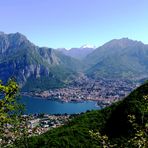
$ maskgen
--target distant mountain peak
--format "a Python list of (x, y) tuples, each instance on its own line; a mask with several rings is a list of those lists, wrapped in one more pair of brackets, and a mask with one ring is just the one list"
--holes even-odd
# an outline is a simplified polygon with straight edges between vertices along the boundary
[(65, 85), (65, 80), (68, 80), (68, 77), (70, 77), (76, 74), (77, 74), (77, 68), (80, 66), (79, 61), (76, 60), (52, 49), (51, 48), (39, 47), (31, 43), (25, 36), (18, 32), (16, 33), (12, 33), (8, 34), (0, 35), (0, 79), (5, 83), (9, 78), (14, 77), (15, 77), (17, 81), (20, 85), (22, 87), (26, 90), (41, 89), (48, 89), (54, 87), (54, 88), (59, 87)]
[(95, 46), (89, 45), (83, 45), (82, 47), (78, 48), (64, 49), (66, 48), (58, 48), (57, 50), (63, 53), (68, 56), (72, 57), (76, 59), (81, 60), (87, 56), (89, 54), (96, 49)]
[(12, 36), (25, 37), (26, 39), (25, 35), (22, 34), (18, 32), (14, 33), (12, 33), (8, 34), (2, 31), (0, 31), (0, 35), (7, 35)]
[(26, 36), (18, 32), (15, 33), (12, 33), (7, 35), (12, 36), (16, 38), (20, 38), (26, 40), (28, 40)]
[(0, 35), (3, 35), (5, 33), (1, 31), (0, 30)]
[(142, 45), (143, 43), (140, 41), (130, 39), (126, 37), (118, 39), (114, 39), (104, 44), (103, 46), (112, 47), (116, 46), (117, 48), (117, 46), (121, 48), (125, 48), (126, 47), (135, 45), (140, 44)]
[(117, 78), (135, 78), (148, 77), (147, 72), (148, 66), (148, 62), (147, 58), (148, 54), (148, 46), (139, 41), (128, 39), (130, 38), (122, 38), (120, 39), (114, 39), (106, 43), (95, 50), (84, 59), (85, 63), (90, 66), (88, 66), (87, 74), (91, 76), (100, 77), (102, 74), (102, 77)]
[(91, 48), (95, 49), (96, 47), (94, 45), (85, 44), (79, 48)]
[(135, 40), (127, 37), (123, 37), (115, 40), (127, 41), (138, 42), (142, 42), (137, 40)]

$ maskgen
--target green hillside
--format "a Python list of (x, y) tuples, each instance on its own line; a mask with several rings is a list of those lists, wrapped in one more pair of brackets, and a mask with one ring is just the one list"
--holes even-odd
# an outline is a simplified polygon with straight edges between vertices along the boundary
[[(29, 138), (29, 147), (34, 148), (41, 148), (39, 147), (46, 148), (82, 148), (94, 148), (98, 146), (101, 147), (101, 141), (104, 138), (103, 135), (106, 135), (110, 138), (106, 141), (110, 141), (110, 144), (115, 146), (113, 147), (133, 147), (134, 142), (130, 145), (128, 141), (132, 139), (135, 135), (136, 131), (135, 130), (135, 126), (133, 126), (130, 122), (129, 114), (130, 116), (134, 115), (135, 118), (134, 125), (136, 125), (139, 131), (144, 129), (146, 124), (148, 124), (148, 82), (137, 89), (135, 90), (127, 97), (122, 101), (116, 103), (109, 107), (106, 107), (105, 109), (97, 111), (93, 111), (82, 114), (78, 116), (73, 119), (68, 124), (56, 129), (54, 129), (42, 135), (37, 137), (33, 137)], [(92, 137), (90, 133), (93, 129), (94, 133), (99, 131), (100, 132), (102, 136), (101, 137), (102, 139), (96, 140), (96, 138)], [(136, 135), (140, 134), (146, 139), (148, 138), (147, 131), (145, 131), (143, 136), (141, 132)]]
[(134, 78), (132, 79), (145, 77), (147, 76), (148, 62), (148, 58), (147, 60), (148, 54), (148, 46), (138, 41), (134, 41), (127, 38), (123, 38), (121, 39), (114, 39), (100, 47), (95, 50), (84, 59), (84, 61), (88, 66), (86, 70), (85, 71), (87, 75), (95, 77), (119, 78)]

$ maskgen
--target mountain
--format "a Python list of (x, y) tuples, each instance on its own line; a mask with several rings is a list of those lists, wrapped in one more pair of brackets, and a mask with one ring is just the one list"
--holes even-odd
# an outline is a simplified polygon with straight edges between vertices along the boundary
[(148, 45), (146, 45), (141, 42), (132, 40), (127, 38), (123, 38), (121, 39), (115, 39), (108, 42), (102, 46), (98, 48), (88, 55), (83, 61), (88, 67), (87, 66), (86, 72), (89, 76), (98, 77), (117, 78), (140, 78), (147, 77), (148, 75)]
[(86, 45), (83, 46), (79, 48), (72, 48), (68, 50), (64, 48), (60, 48), (56, 50), (60, 51), (66, 55), (74, 58), (80, 60), (84, 59), (87, 55), (91, 53), (95, 48), (94, 46)]
[[(29, 147), (45, 147), (43, 148), (54, 147), (59, 148), (63, 147), (80, 148), (78, 147), (84, 148), (109, 147), (111, 146), (103, 146), (107, 141), (116, 148), (121, 147), (135, 147), (134, 144), (136, 144), (136, 148), (138, 143), (142, 145), (147, 142), (147, 134), (146, 127), (148, 123), (148, 99), (147, 101), (148, 95), (148, 83), (144, 84), (135, 90), (128, 96), (123, 100), (101, 110), (88, 112), (75, 117), (65, 125), (61, 127), (54, 129), (50, 130), (46, 133), (42, 135), (29, 138)], [(94, 134), (94, 137), (92, 137), (89, 131), (99, 132), (101, 134)], [(133, 118), (129, 118), (129, 114), (135, 117), (135, 122)], [(106, 135), (108, 138), (107, 140)]]
[(67, 81), (77, 73), (76, 70), (79, 69), (79, 65), (80, 65), (78, 61), (61, 53), (50, 48), (40, 47), (36, 46), (32, 43), (23, 35), (19, 33), (10, 34), (6, 34), (2, 32), (0, 34), (0, 79), (4, 81), (5, 82), (11, 77), (15, 77), (21, 86), (23, 86), (24, 90), (40, 89), (44, 89), (60, 87), (64, 85), (65, 85), (66, 80)]
[(136, 80), (137, 79), (144, 79), (148, 77), (148, 45), (146, 45), (141, 42), (131, 40), (127, 38), (117, 39), (111, 40), (111, 41), (96, 49), (93, 47), (85, 45), (80, 48), (73, 48), (69, 50), (63, 49), (54, 50), (54, 49), (42, 47), (39, 47), (30, 42), (25, 36), (19, 33), (6, 34), (0, 31), (0, 78), (4, 83), (11, 77), (15, 77), (19, 83), (22, 88), (26, 91), (37, 90), (62, 87), (69, 83), (73, 79), (78, 75), (78, 72), (83, 72), (89, 76), (96, 78), (98, 77), (115, 78), (128, 78)]

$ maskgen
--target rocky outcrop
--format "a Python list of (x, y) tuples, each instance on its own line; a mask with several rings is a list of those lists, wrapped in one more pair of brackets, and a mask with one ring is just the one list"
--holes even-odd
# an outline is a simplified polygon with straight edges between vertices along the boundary
[[(63, 53), (58, 53), (53, 50), (54, 49), (48, 48), (41, 48), (37, 46), (36, 46), (32, 43), (23, 35), (19, 33), (11, 34), (6, 34), (1, 32), (0, 35), (0, 79), (1, 79), (5, 82), (11, 77), (15, 77), (21, 86), (24, 86), (27, 81), (32, 79), (49, 78), (47, 79), (53, 78), (60, 81), (62, 80), (64, 83), (64, 81), (69, 75), (70, 67), (66, 61), (70, 60), (68, 59), (70, 58), (64, 55), (60, 55)], [(60, 73), (61, 77), (59, 77), (59, 73), (58, 69), (61, 69)], [(73, 60), (75, 59), (71, 60), (71, 64), (73, 64), (75, 60)], [(68, 71), (67, 75), (65, 75), (66, 70), (67, 71)]]

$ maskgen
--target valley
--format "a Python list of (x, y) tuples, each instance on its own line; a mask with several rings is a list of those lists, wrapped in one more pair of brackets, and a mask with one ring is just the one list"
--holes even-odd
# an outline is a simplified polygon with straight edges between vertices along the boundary
[(26, 92), (22, 92), (23, 95), (26, 96), (38, 97), (49, 100), (54, 98), (60, 101), (65, 102), (75, 102), (90, 101), (88, 100), (94, 101), (105, 102), (109, 105), (113, 104), (112, 103), (120, 100), (126, 96), (137, 87), (139, 86), (139, 83), (124, 79), (109, 79), (101, 78), (96, 80), (88, 77), (82, 74), (78, 78), (72, 81), (68, 86), (64, 88), (54, 89), (42, 91)]
[(102, 104), (110, 104), (119, 100), (120, 100), (126, 96), (133, 90), (148, 78), (148, 62), (147, 58), (148, 54), (148, 46), (139, 41), (132, 40), (127, 38), (114, 39), (97, 48), (91, 47), (86, 45), (79, 48), (72, 48), (68, 50), (60, 48), (56, 49), (44, 47), (39, 47), (35, 45), (31, 42), (22, 34), (17, 32), (17, 33), (6, 34), (2, 32), (0, 35), (0, 79), (5, 83), (11, 78), (15, 79), (19, 84), (21, 92), (24, 96), (32, 96), (39, 97), (45, 99), (57, 99), (64, 102), (78, 102), (85, 101), (89, 100), (98, 101)]
[(36, 0), (0, 0), (0, 99), (0, 148), (148, 148), (148, 28), (148, 1), (120, 0), (49, 0), (42, 1)]

